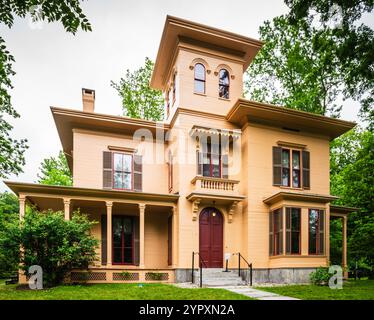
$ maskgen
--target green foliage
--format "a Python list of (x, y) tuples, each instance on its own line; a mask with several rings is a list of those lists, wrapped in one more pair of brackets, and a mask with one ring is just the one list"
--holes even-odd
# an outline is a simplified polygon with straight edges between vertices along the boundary
[(111, 82), (111, 86), (116, 89), (122, 100), (123, 114), (132, 118), (137, 118), (149, 120), (159, 121), (163, 119), (164, 100), (161, 91), (150, 88), (149, 84), (153, 70), (154, 64), (149, 58), (145, 58), (145, 65), (131, 73), (128, 69), (124, 78), (121, 78), (119, 83)]
[(157, 281), (162, 280), (163, 275), (162, 273), (154, 272), (150, 272), (148, 273), (150, 278), (155, 281)]
[[(364, 130), (359, 127), (348, 132), (342, 136), (334, 140), (331, 144), (330, 168), (331, 186), (331, 193), (340, 197), (335, 203), (359, 208), (358, 212), (350, 214), (348, 218), (348, 245), (349, 263), (352, 264), (357, 260), (363, 259), (369, 265), (374, 266), (374, 250), (373, 246), (374, 226), (374, 205), (373, 201), (374, 187), (374, 133), (368, 129)], [(334, 234), (334, 228), (331, 233)]]
[(64, 152), (60, 151), (58, 157), (51, 157), (43, 160), (42, 164), (41, 162), (40, 172), (38, 175), (38, 183), (50, 185), (68, 186), (72, 186), (72, 176), (69, 168), (67, 162)]
[[(25, 273), (31, 265), (37, 265), (42, 266), (44, 286), (53, 286), (62, 282), (67, 274), (74, 268), (83, 269), (96, 260), (96, 248), (99, 242), (90, 233), (91, 228), (96, 222), (89, 221), (87, 217), (76, 211), (70, 221), (66, 221), (62, 212), (57, 212), (49, 211), (43, 212), (31, 211), (26, 213), (23, 223), (14, 223), (8, 226), (7, 233), (3, 235), (0, 241), (8, 257), (15, 260), (19, 260)], [(24, 249), (22, 256), (19, 250), (20, 246)]]
[[(19, 202), (17, 197), (13, 193), (5, 192), (0, 195), (0, 240), (8, 232), (7, 228), (9, 224), (17, 223), (19, 219)], [(7, 255), (7, 251), (0, 245), (0, 278), (8, 277), (16, 272), (18, 268), (18, 263), (17, 259), (12, 259)]]
[(329, 272), (329, 268), (324, 267), (320, 267), (316, 269), (316, 271), (310, 273), (310, 280), (312, 284), (317, 285), (327, 285), (331, 275)]
[(261, 39), (266, 42), (247, 71), (245, 84), (246, 94), (252, 100), (271, 103), (309, 112), (325, 115), (340, 116), (341, 105), (336, 104), (337, 97), (342, 91), (341, 83), (343, 76), (338, 67), (338, 62), (333, 49), (333, 34), (326, 32), (321, 34), (305, 20), (301, 20), (295, 25), (289, 24), (285, 16), (275, 17), (272, 22), (265, 21), (259, 31)]
[(128, 280), (131, 279), (131, 273), (127, 271), (123, 271), (120, 273), (124, 280)]
[[(286, 5), (291, 9), (288, 15), (288, 22), (292, 25), (297, 25), (300, 20), (307, 20), (311, 24), (319, 26), (318, 34), (331, 33), (334, 39), (333, 46), (335, 59), (333, 60), (338, 62), (340, 71), (343, 76), (344, 92), (344, 97), (351, 97), (361, 102), (360, 117), (367, 122), (373, 130), (374, 122), (374, 107), (373, 109), (374, 97), (374, 31), (360, 20), (365, 13), (372, 13), (374, 5), (373, 0), (285, 0)], [(316, 50), (324, 50), (323, 46), (317, 46)]]
[[(28, 148), (26, 139), (19, 140), (11, 138), (10, 134), (13, 127), (4, 117), (17, 118), (20, 116), (12, 106), (10, 90), (13, 89), (11, 78), (15, 73), (11, 67), (14, 62), (14, 58), (6, 48), (5, 41), (0, 36), (0, 178), (5, 178), (12, 174), (18, 174), (22, 171), (22, 167), (25, 163), (24, 152)], [(35, 21), (61, 22), (66, 31), (74, 34), (80, 28), (85, 31), (91, 31), (91, 25), (83, 13), (78, 0), (52, 0), (48, 1), (42, 0), (26, 0), (22, 1), (6, 1), (0, 5), (0, 23), (10, 28), (12, 27), (16, 17), (25, 18), (28, 14)]]

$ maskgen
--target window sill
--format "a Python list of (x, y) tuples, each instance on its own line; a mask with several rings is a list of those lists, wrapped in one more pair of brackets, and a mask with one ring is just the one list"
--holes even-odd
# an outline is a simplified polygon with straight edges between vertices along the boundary
[(231, 101), (230, 98), (226, 99), (227, 98), (218, 97), (219, 100), (224, 100), (222, 101), (230, 102)]
[(202, 93), (194, 92), (195, 95), (204, 96), (206, 97), (207, 95), (208, 94)]
[(285, 255), (269, 256), (269, 259), (274, 259), (291, 258), (325, 258), (328, 256), (324, 255), (308, 255), (295, 254), (291, 255)]

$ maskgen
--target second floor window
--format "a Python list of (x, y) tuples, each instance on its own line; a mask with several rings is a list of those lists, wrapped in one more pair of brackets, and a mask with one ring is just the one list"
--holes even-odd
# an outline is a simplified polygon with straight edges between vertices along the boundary
[(303, 150), (303, 151), (295, 149), (279, 147), (273, 147), (273, 185), (295, 188), (301, 188), (310, 189), (310, 152)]
[(132, 185), (133, 159), (132, 155), (128, 154), (118, 153), (114, 153), (114, 158), (113, 168), (114, 166), (113, 175), (113, 188), (116, 189), (129, 189), (127, 190), (133, 189)]
[(127, 190), (142, 191), (142, 156), (137, 154), (132, 153), (105, 151), (103, 153), (103, 188), (108, 189)]
[(194, 92), (197, 93), (205, 94), (205, 90), (206, 74), (205, 66), (203, 64), (199, 63), (197, 63), (194, 68)]
[(229, 99), (229, 85), (230, 87), (229, 72), (225, 69), (221, 69), (219, 72), (219, 97), (226, 99)]

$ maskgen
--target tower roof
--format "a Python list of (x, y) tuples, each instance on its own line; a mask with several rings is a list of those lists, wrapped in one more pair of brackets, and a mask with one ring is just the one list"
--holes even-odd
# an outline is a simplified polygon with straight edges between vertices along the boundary
[(205, 47), (213, 48), (214, 50), (226, 52), (238, 57), (243, 61), (243, 69), (246, 69), (262, 46), (263, 42), (237, 34), (208, 26), (179, 18), (174, 17), (167, 15), (165, 24), (162, 36), (150, 85), (156, 89), (164, 89), (165, 83), (179, 43), (181, 41), (187, 41)]

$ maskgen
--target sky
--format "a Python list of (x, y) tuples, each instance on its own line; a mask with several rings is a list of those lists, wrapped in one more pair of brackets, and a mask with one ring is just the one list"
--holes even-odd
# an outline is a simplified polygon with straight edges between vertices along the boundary
[[(36, 182), (38, 169), (43, 159), (52, 156), (56, 156), (61, 148), (60, 142), (49, 106), (54, 106), (82, 110), (81, 88), (90, 88), (96, 90), (95, 112), (122, 115), (121, 100), (114, 89), (110, 85), (111, 80), (117, 82), (125, 73), (126, 69), (134, 70), (143, 65), (145, 57), (155, 60), (166, 16), (168, 14), (248, 36), (254, 38), (258, 38), (258, 29), (263, 22), (288, 11), (282, 0), (177, 0), (138, 0), (134, 1), (122, 0), (89, 0), (83, 2), (82, 8), (94, 28), (92, 32), (79, 31), (76, 35), (66, 33), (60, 23), (42, 23), (32, 24), (30, 18), (23, 19), (17, 18), (11, 30), (0, 25), (0, 35), (5, 39), (8, 50), (12, 53), (16, 61), (13, 66), (16, 75), (12, 79), (14, 88), (11, 92), (13, 107), (20, 113), (21, 118), (9, 121), (15, 126), (12, 132), (12, 138), (27, 138), (29, 147), (25, 155), (27, 161), (22, 174), (10, 176), (8, 180), (24, 182)], [(357, 121), (358, 104), (347, 101), (343, 106), (342, 119)], [(0, 181), (0, 192), (7, 190), (6, 186)]]

